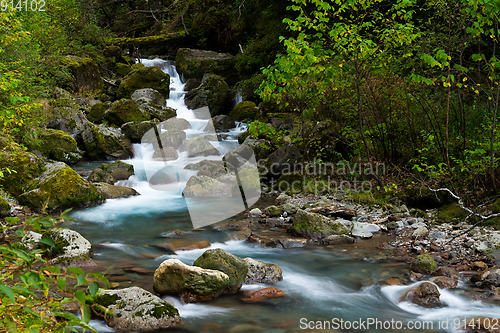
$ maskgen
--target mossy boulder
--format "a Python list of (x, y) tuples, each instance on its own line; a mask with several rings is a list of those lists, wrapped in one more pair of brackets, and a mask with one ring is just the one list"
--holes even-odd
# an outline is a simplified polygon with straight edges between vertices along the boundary
[(72, 86), (73, 91), (78, 93), (85, 92), (98, 92), (102, 91), (104, 87), (104, 83), (101, 77), (97, 64), (90, 58), (84, 58), (72, 56), (66, 56), (61, 61), (62, 65), (69, 70), (74, 78)]
[(132, 287), (123, 289), (113, 290), (99, 289), (94, 298), (94, 302), (108, 309), (110, 313), (103, 316), (107, 325), (118, 331), (142, 331), (140, 332), (161, 330), (179, 326), (183, 324), (178, 311), (175, 307), (150, 292), (138, 287)]
[(460, 205), (456, 203), (453, 203), (449, 204), (439, 208), (437, 216), (442, 222), (455, 224), (460, 222), (464, 220), (467, 216), (468, 215), (466, 211), (460, 207)]
[(46, 232), (42, 237), (43, 238), (47, 237), (52, 239), (55, 245), (56, 246), (50, 248), (49, 253), (52, 258), (50, 263), (54, 265), (59, 265), (63, 264), (68, 265), (77, 262), (90, 260), (93, 251), (92, 244), (79, 233), (75, 231), (67, 229), (53, 229)]
[(229, 283), (225, 292), (230, 293), (234, 293), (240, 289), (246, 278), (248, 271), (248, 266), (245, 260), (234, 255), (222, 249), (219, 248), (215, 249), (210, 249), (206, 251), (195, 261), (193, 265), (206, 269), (211, 269), (223, 272), (229, 277)]
[(130, 98), (131, 96), (136, 90), (146, 88), (151, 88), (156, 90), (166, 98), (169, 97), (170, 76), (159, 69), (155, 67), (144, 67), (133, 70), (121, 81), (117, 93), (117, 99)]
[(88, 177), (88, 181), (94, 183), (105, 183), (113, 185), (116, 181), (116, 179), (109, 173), (105, 171), (100, 168), (95, 168)]
[(128, 179), (131, 175), (134, 175), (134, 169), (133, 165), (126, 163), (122, 161), (115, 161), (115, 162), (108, 164), (104, 163), (99, 166), (99, 168), (106, 172), (107, 172), (113, 176), (116, 180), (124, 180)]
[(160, 123), (157, 119), (150, 120), (152, 121), (132, 122), (124, 123), (121, 127), (122, 133), (130, 139), (134, 143), (140, 143), (142, 138), (146, 132), (152, 128)]
[(83, 158), (79, 152), (76, 140), (63, 131), (54, 129), (42, 129), (38, 135), (38, 140), (32, 142), (28, 145), (31, 150), (39, 151), (45, 156), (52, 159), (70, 164), (74, 164)]
[(411, 265), (411, 269), (416, 272), (418, 273), (425, 274), (430, 274), (436, 271), (437, 269), (437, 265), (436, 261), (429, 255), (427, 254), (423, 254), (418, 256), (417, 255), (416, 262)]
[(120, 126), (128, 122), (138, 122), (150, 120), (151, 116), (147, 113), (142, 110), (136, 102), (130, 99), (123, 99), (113, 102), (109, 109), (104, 116), (109, 123), (115, 125)]
[(259, 110), (257, 106), (253, 102), (249, 101), (243, 101), (238, 103), (235, 107), (229, 114), (230, 117), (234, 118), (239, 121), (247, 119), (254, 120), (256, 119), (258, 114), (259, 114)]
[(176, 61), (176, 68), (178, 72), (185, 81), (191, 78), (200, 79), (207, 73), (211, 73), (219, 75), (223, 77), (233, 86), (238, 80), (237, 72), (235, 69), (235, 59), (232, 55), (225, 53), (219, 53), (211, 51), (183, 48), (177, 50)]
[(111, 102), (106, 102), (102, 103), (97, 103), (93, 105), (90, 109), (87, 114), (87, 119), (92, 122), (96, 124), (101, 124), (104, 119), (105, 113), (109, 110), (111, 106)]
[(187, 265), (177, 259), (169, 259), (162, 262), (159, 267), (155, 270), (153, 282), (153, 287), (155, 291), (161, 294), (169, 294), (178, 295), (185, 302), (201, 301), (213, 299), (219, 297), (229, 285), (230, 280), (227, 274), (219, 270), (205, 269), (198, 267)]
[(84, 130), (80, 133), (82, 142), (83, 150), (85, 150), (89, 158), (98, 160), (107, 159), (107, 160), (122, 159), (130, 157), (132, 152), (132, 148), (130, 140), (123, 135), (120, 129), (115, 129), (103, 124), (95, 125), (87, 121), (84, 126)]
[(231, 98), (230, 94), (231, 92), (228, 85), (222, 77), (217, 75), (206, 75), (203, 79), (201, 85), (185, 94), (185, 103), (187, 107), (193, 110), (208, 106), (211, 117), (221, 114), (228, 114), (231, 109)]
[(409, 206), (421, 209), (428, 209), (437, 208), (449, 202), (451, 197), (448, 193), (443, 191), (435, 192), (431, 191), (426, 187), (419, 184), (415, 184), (404, 187), (403, 191), (398, 192), (398, 196), (400, 200), (401, 200)]
[(278, 207), (273, 205), (264, 209), (264, 213), (269, 216), (273, 217), (280, 216), (283, 214), (284, 210), (284, 206), (282, 206)]
[(334, 234), (338, 234), (340, 235), (349, 233), (348, 227), (342, 223), (331, 219), (319, 214), (307, 212), (303, 210), (298, 210), (293, 220), (292, 230), (295, 234), (307, 237), (313, 239), (320, 239)]
[[(0, 169), (3, 170), (4, 175), (0, 180), (0, 184), (5, 191), (15, 196), (18, 196), (24, 192), (33, 179), (43, 174), (44, 168), (42, 161), (34, 154), (26, 152), (16, 143), (9, 137), (4, 135), (0, 135)], [(12, 172), (7, 172), (8, 168)]]
[(124, 77), (127, 75), (133, 70), (131, 66), (123, 63), (116, 63), (114, 69), (115, 74), (120, 77)]
[(157, 119), (160, 121), (164, 121), (171, 118), (176, 117), (177, 113), (176, 109), (155, 104), (151, 103), (142, 103), (144, 104), (140, 104), (140, 107), (143, 112), (147, 114), (153, 119)]
[(50, 210), (62, 207), (85, 206), (102, 202), (106, 198), (91, 184), (85, 180), (72, 169), (62, 162), (55, 163), (46, 165), (46, 171), (40, 176), (36, 178), (30, 183), (26, 192), (19, 196), (19, 201), (23, 204), (36, 209), (41, 209), (45, 207)]
[(493, 212), (491, 213), (500, 213), (500, 199), (496, 199), (493, 203), (489, 205), (489, 209)]
[(103, 194), (107, 199), (126, 198), (132, 196), (140, 195), (139, 194), (135, 189), (123, 186), (117, 186), (107, 183), (94, 183), (94, 185), (97, 189), (97, 191)]
[(4, 197), (0, 196), (0, 217), (4, 217), (9, 216), (11, 211), (11, 207), (7, 200)]

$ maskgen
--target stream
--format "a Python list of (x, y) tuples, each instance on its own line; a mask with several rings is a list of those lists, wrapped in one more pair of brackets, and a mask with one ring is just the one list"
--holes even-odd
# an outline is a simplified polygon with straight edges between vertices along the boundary
[[(190, 266), (206, 249), (178, 251), (175, 255), (165, 249), (165, 245), (180, 238), (164, 236), (179, 228), (187, 233), (182, 238), (206, 239), (211, 243), (211, 248), (222, 248), (234, 255), (276, 264), (283, 269), (283, 281), (273, 285), (244, 285), (242, 290), (258, 289), (270, 286), (286, 291), (286, 297), (248, 305), (240, 301), (241, 294), (223, 296), (215, 300), (184, 305), (172, 297), (162, 297), (175, 303), (185, 324), (181, 332), (262, 332), (277, 333), (300, 332), (304, 329), (329, 328), (325, 322), (340, 324), (342, 319), (345, 326), (326, 331), (375, 332), (408, 332), (417, 330), (423, 332), (456, 332), (456, 326), (462, 326), (464, 318), (475, 316), (500, 316), (500, 306), (479, 301), (472, 301), (467, 292), (465, 284), (461, 282), (458, 289), (451, 291), (439, 289), (443, 305), (439, 308), (427, 309), (406, 302), (398, 303), (398, 299), (411, 286), (381, 286), (376, 283), (382, 279), (402, 276), (408, 269), (408, 265), (389, 260), (383, 251), (370, 252), (358, 244), (330, 247), (315, 246), (286, 249), (266, 248), (243, 241), (228, 241), (229, 232), (215, 230), (211, 225), (194, 230), (187, 207), (195, 206), (202, 211), (222, 203), (204, 200), (188, 202), (181, 194), (186, 181), (197, 171), (183, 169), (185, 165), (202, 160), (207, 157), (191, 158), (181, 152), (178, 159), (167, 163), (179, 175), (180, 183), (170, 184), (166, 189), (159, 191), (150, 187), (146, 175), (165, 167), (165, 162), (152, 161), (153, 149), (151, 145), (134, 144), (135, 157), (124, 162), (134, 165), (135, 175), (116, 184), (132, 187), (139, 192), (140, 196), (108, 200), (102, 205), (72, 212), (73, 219), (64, 225), (77, 231), (94, 244), (94, 259), (100, 270), (106, 271), (110, 282), (121, 288), (136, 286), (152, 291), (153, 272), (165, 259), (179, 259)], [(183, 85), (172, 62), (157, 59), (142, 61), (147, 66), (156, 66), (171, 75), (171, 93), (166, 105), (177, 109), (177, 116), (190, 122), (193, 128), (186, 131), (187, 139), (201, 135), (208, 120), (199, 118), (184, 105)], [(222, 154), (238, 146), (237, 137), (244, 128), (244, 123), (227, 133), (226, 141), (210, 141)], [(101, 332), (114, 332), (102, 321), (94, 320), (90, 323)], [(103, 162), (85, 162), (77, 165), (75, 169), (92, 170)], [(382, 322), (386, 324), (392, 320), (400, 321), (403, 326), (381, 327)], [(265, 207), (273, 203), (267, 199), (261, 199), (254, 207)], [(353, 325), (358, 322), (373, 323), (367, 327), (347, 327), (348, 323)], [(242, 213), (231, 218), (236, 220), (245, 217)], [(222, 205), (231, 205), (226, 200)]]

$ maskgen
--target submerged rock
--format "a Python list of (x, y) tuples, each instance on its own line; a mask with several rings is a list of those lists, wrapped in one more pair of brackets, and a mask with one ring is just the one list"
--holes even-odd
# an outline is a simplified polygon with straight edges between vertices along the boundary
[(221, 295), (229, 284), (229, 279), (228, 275), (218, 270), (204, 269), (199, 267), (186, 265), (177, 259), (168, 259), (161, 263), (154, 273), (153, 287), (156, 292), (163, 294), (172, 294), (180, 296), (183, 301), (188, 302), (208, 300), (216, 298)]
[(174, 327), (177, 327), (183, 324), (177, 309), (172, 305), (147, 291), (138, 287), (125, 288), (127, 289), (111, 290), (99, 289), (94, 298), (94, 302), (111, 310), (111, 314), (106, 314), (104, 318), (107, 324), (114, 329), (118, 331), (152, 331)]
[(433, 282), (441, 288), (444, 289), (454, 289), (458, 285), (458, 281), (452, 278), (444, 276), (437, 276), (439, 277), (434, 277), (429, 280), (432, 282)]
[(195, 261), (193, 265), (207, 269), (211, 269), (218, 270), (225, 273), (229, 278), (229, 283), (225, 291), (227, 293), (234, 293), (240, 289), (246, 278), (248, 270), (248, 266), (246, 261), (222, 249), (219, 248), (215, 249), (210, 249), (206, 251)]
[(265, 263), (248, 257), (244, 259), (248, 266), (248, 272), (244, 284), (266, 283), (275, 283), (283, 280), (282, 272), (281, 268), (274, 264)]
[(437, 307), (440, 303), (440, 294), (436, 286), (428, 282), (424, 282), (409, 290), (403, 294), (400, 298), (400, 302), (408, 301), (426, 308)]
[(249, 291), (244, 293), (242, 298), (241, 299), (243, 302), (248, 303), (255, 303), (264, 301), (269, 299), (283, 297), (287, 295), (284, 291), (277, 288), (271, 287), (270, 287), (262, 289)]

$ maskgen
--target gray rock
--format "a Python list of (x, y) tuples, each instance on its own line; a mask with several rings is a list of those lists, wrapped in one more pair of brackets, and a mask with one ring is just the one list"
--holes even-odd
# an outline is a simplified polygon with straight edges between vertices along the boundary
[(330, 235), (322, 240), (320, 244), (329, 245), (336, 245), (351, 244), (356, 242), (355, 238), (352, 237), (347, 235)]
[(257, 217), (262, 215), (262, 211), (258, 208), (253, 208), (255, 209), (250, 210), (249, 214), (250, 216), (254, 216)]
[(434, 231), (430, 233), (429, 236), (430, 239), (437, 239), (446, 237), (446, 233), (438, 231)]
[(52, 250), (52, 255), (56, 255), (56, 258), (51, 260), (51, 264), (55, 265), (58, 264), (70, 264), (74, 262), (89, 260), (92, 253), (92, 244), (77, 232), (69, 229), (54, 229), (49, 231), (47, 235), (53, 239), (55, 246)]
[(139, 194), (135, 189), (123, 186), (117, 186), (106, 183), (94, 183), (94, 184), (99, 192), (105, 195), (107, 199), (126, 198), (132, 196), (140, 195)]
[(160, 148), (156, 149), (153, 155), (153, 160), (162, 161), (168, 161), (175, 160), (179, 157), (176, 151), (173, 147), (166, 146), (168, 147)]
[(423, 227), (427, 227), (427, 225), (425, 223), (421, 222), (417, 222), (413, 224), (412, 223), (411, 228), (416, 229)]
[(205, 176), (193, 176), (188, 180), (182, 194), (186, 197), (218, 197), (221, 195), (230, 196), (232, 191), (232, 185), (224, 183), (218, 180)]
[(111, 290), (99, 289), (94, 299), (96, 303), (106, 307), (111, 311), (112, 315), (106, 315), (104, 319), (109, 326), (118, 331), (152, 331), (179, 326), (183, 324), (177, 309), (160, 298), (141, 288), (137, 287), (125, 288), (127, 289)]
[(182, 130), (188, 129), (192, 128), (191, 124), (185, 119), (175, 117), (177, 118), (171, 118), (161, 123), (162, 129), (167, 130), (173, 129), (174, 128)]
[(310, 213), (303, 210), (298, 210), (294, 218), (292, 226), (292, 231), (296, 234), (310, 238), (314, 239), (323, 238), (333, 234), (346, 234), (350, 231), (341, 223), (337, 222), (322, 215), (314, 213)]
[(31, 251), (42, 238), (42, 234), (31, 231), (27, 231), (24, 235), (21, 241), (21, 244), (25, 247)]
[(428, 233), (428, 229), (424, 226), (418, 228), (412, 233), (412, 237), (424, 236), (425, 235)]
[(374, 235), (372, 234), (380, 231), (380, 227), (377, 225), (369, 223), (355, 222), (354, 221), (354, 225), (351, 231), (351, 235), (355, 237), (364, 238), (370, 238)]
[(204, 156), (215, 155), (221, 155), (219, 151), (207, 140), (200, 137), (197, 137), (186, 141), (180, 148), (181, 151), (188, 151), (188, 157)]
[(277, 265), (263, 262), (255, 260), (248, 257), (244, 259), (248, 266), (248, 272), (244, 284), (265, 283), (275, 283), (283, 280), (282, 271)]
[(151, 103), (163, 106), (165, 105), (165, 97), (160, 93), (158, 91), (151, 88), (146, 88), (142, 89), (138, 89), (131, 95), (131, 99), (137, 102), (138, 104)]

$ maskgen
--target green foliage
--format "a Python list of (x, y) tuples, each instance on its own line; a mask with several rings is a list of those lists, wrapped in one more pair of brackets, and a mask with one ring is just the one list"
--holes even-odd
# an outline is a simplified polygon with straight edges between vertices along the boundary
[[(0, 245), (0, 296), (2, 300), (0, 304), (0, 330), (5, 329), (11, 332), (77, 332), (76, 326), (92, 332), (98, 332), (88, 324), (90, 319), (90, 306), (99, 286), (95, 281), (89, 283), (89, 276), (108, 284), (107, 280), (99, 273), (93, 273), (86, 276), (80, 268), (71, 267), (67, 268), (51, 267), (45, 257), (47, 252), (39, 247), (19, 242), (11, 242)], [(25, 222), (21, 223), (19, 218), (6, 218), (7, 226), (0, 227), (1, 232), (15, 233), (20, 238), (29, 230), (35, 230), (39, 232), (53, 228), (56, 223), (66, 219), (67, 209), (57, 220), (50, 216), (32, 216)], [(82, 315), (81, 319), (74, 314), (63, 310), (65, 306), (75, 301), (79, 302)], [(49, 249), (54, 246), (54, 242), (49, 238), (43, 238), (39, 241), (45, 244)], [(88, 284), (88, 294), (80, 288)]]

